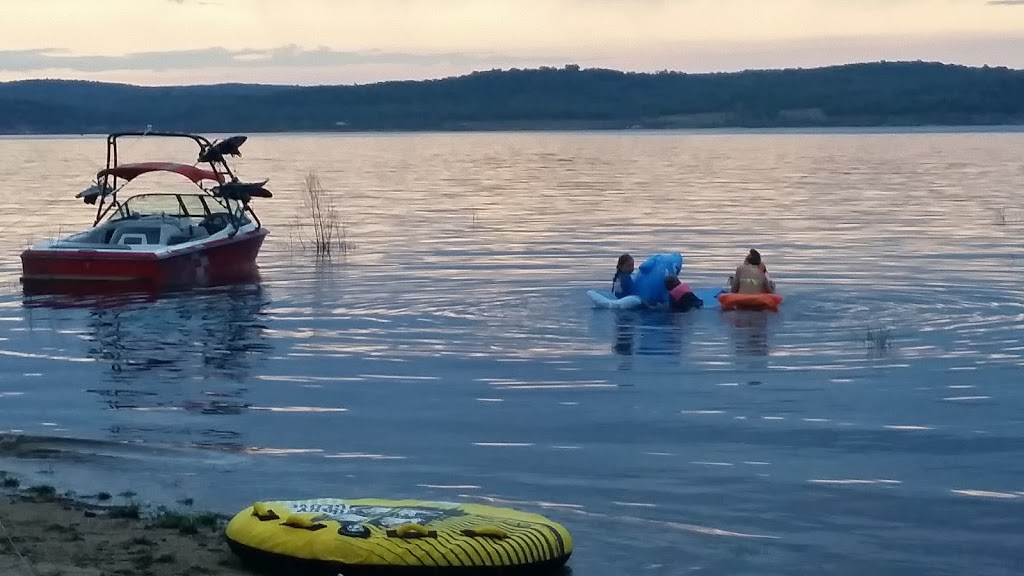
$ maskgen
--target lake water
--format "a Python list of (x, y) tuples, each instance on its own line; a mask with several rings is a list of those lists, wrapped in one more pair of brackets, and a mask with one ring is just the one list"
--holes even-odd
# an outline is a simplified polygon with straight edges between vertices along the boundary
[[(5, 202), (0, 227), (0, 429), (24, 434), (20, 443), (6, 441), (0, 468), (79, 492), (131, 490), (156, 503), (192, 497), (197, 507), (232, 513), (261, 498), (401, 497), (509, 504), (565, 523), (577, 542), (571, 565), (577, 575), (1009, 574), (1024, 571), (1024, 329), (1024, 163), (1024, 133), (623, 133), (347, 135), (252, 135), (235, 167), (246, 178), (268, 177), (276, 198), (254, 202), (271, 234), (260, 255), (261, 285), (196, 291), (147, 302), (38, 302), (21, 295), (19, 252), (31, 242), (91, 224), (91, 209), (73, 198), (103, 165), (103, 137), (0, 139), (0, 180)], [(720, 286), (752, 246), (760, 249), (785, 301), (779, 313), (618, 313), (593, 309), (584, 291), (608, 288), (618, 254), (684, 253), (684, 279), (698, 286)], [(310, 169), (335, 193), (353, 250), (322, 263), (303, 251), (289, 230), (301, 213), (300, 189)], [(147, 138), (121, 151), (129, 160), (188, 158), (193, 151)], [(172, 176), (154, 176), (134, 187), (188, 189)]]

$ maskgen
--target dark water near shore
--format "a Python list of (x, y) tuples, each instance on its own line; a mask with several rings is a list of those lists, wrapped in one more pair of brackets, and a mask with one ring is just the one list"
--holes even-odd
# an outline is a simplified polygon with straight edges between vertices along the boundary
[[(151, 301), (41, 302), (21, 296), (18, 253), (28, 242), (88, 225), (92, 212), (73, 198), (102, 162), (102, 139), (0, 139), (5, 208), (0, 218), (0, 429), (24, 437), (1, 444), (0, 468), (83, 492), (132, 490), (157, 503), (192, 497), (196, 506), (231, 513), (260, 498), (399, 497), (505, 503), (545, 514), (566, 525), (575, 537), (574, 573), (585, 576), (636, 574), (1012, 574), (1024, 571), (1024, 370), (1024, 172), (1024, 133), (818, 134), (579, 133), (342, 136), (254, 135), (236, 164), (245, 177), (268, 177), (276, 198), (255, 202), (271, 234), (260, 257), (262, 285), (188, 292)], [(673, 316), (593, 310), (583, 292), (608, 286), (618, 253), (683, 252), (685, 280), (699, 286), (719, 285), (752, 245), (760, 249), (786, 300), (779, 314), (701, 312)], [(298, 189), (310, 168), (338, 195), (353, 251), (322, 264), (300, 251), (287, 230), (300, 210)], [(163, 146), (142, 140), (126, 153), (147, 156)], [(187, 190), (173, 178), (157, 176), (150, 181)]]

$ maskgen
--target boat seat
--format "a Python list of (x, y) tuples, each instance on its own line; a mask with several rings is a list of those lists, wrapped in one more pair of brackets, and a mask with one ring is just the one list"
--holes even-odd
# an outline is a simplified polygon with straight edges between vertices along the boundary
[(167, 245), (171, 237), (182, 234), (181, 228), (167, 224), (155, 224), (149, 225), (131, 224), (121, 226), (115, 231), (110, 240), (110, 244), (136, 244), (159, 245)]
[(210, 235), (205, 228), (196, 225), (188, 224), (167, 238), (167, 245), (174, 245), (201, 239), (208, 237)]
[(117, 244), (128, 245), (140, 245), (149, 244), (147, 235), (140, 233), (123, 233), (118, 236)]
[(210, 236), (210, 234), (204, 227), (196, 225), (189, 224), (185, 229), (192, 240), (193, 239), (201, 239)]

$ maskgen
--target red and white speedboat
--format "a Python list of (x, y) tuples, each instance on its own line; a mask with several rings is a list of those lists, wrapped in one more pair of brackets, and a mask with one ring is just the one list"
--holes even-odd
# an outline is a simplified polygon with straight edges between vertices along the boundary
[[(239, 148), (246, 140), (246, 136), (235, 136), (213, 143), (202, 136), (180, 133), (114, 133), (107, 137), (107, 165), (97, 175), (95, 185), (77, 195), (87, 204), (96, 205), (96, 215), (91, 229), (31, 246), (21, 254), (23, 269), (22, 280), (27, 290), (34, 286), (79, 286), (96, 283), (152, 289), (172, 288), (229, 283), (252, 278), (256, 275), (256, 257), (268, 232), (249, 205), (253, 197), (268, 198), (273, 195), (264, 186), (267, 181), (247, 183), (239, 181), (227, 163), (225, 156), (240, 156)], [(189, 137), (199, 146), (199, 153), (195, 164), (167, 162), (118, 163), (117, 141), (120, 137)], [(200, 189), (194, 193), (141, 193), (119, 201), (118, 194), (124, 186), (142, 175), (154, 172), (174, 173), (189, 179)]]

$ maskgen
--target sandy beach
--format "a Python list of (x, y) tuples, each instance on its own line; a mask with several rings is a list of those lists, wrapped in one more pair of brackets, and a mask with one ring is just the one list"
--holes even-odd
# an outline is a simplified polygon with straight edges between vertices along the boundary
[(113, 497), (106, 494), (83, 496), (59, 494), (50, 486), (21, 486), (17, 479), (0, 470), (0, 572), (6, 576), (106, 576), (110, 575), (171, 576), (214, 574), (231, 576), (248, 574), (230, 551), (223, 537), (225, 517), (188, 509), (188, 501), (174, 511), (162, 510), (147, 514), (134, 505), (103, 505)]

